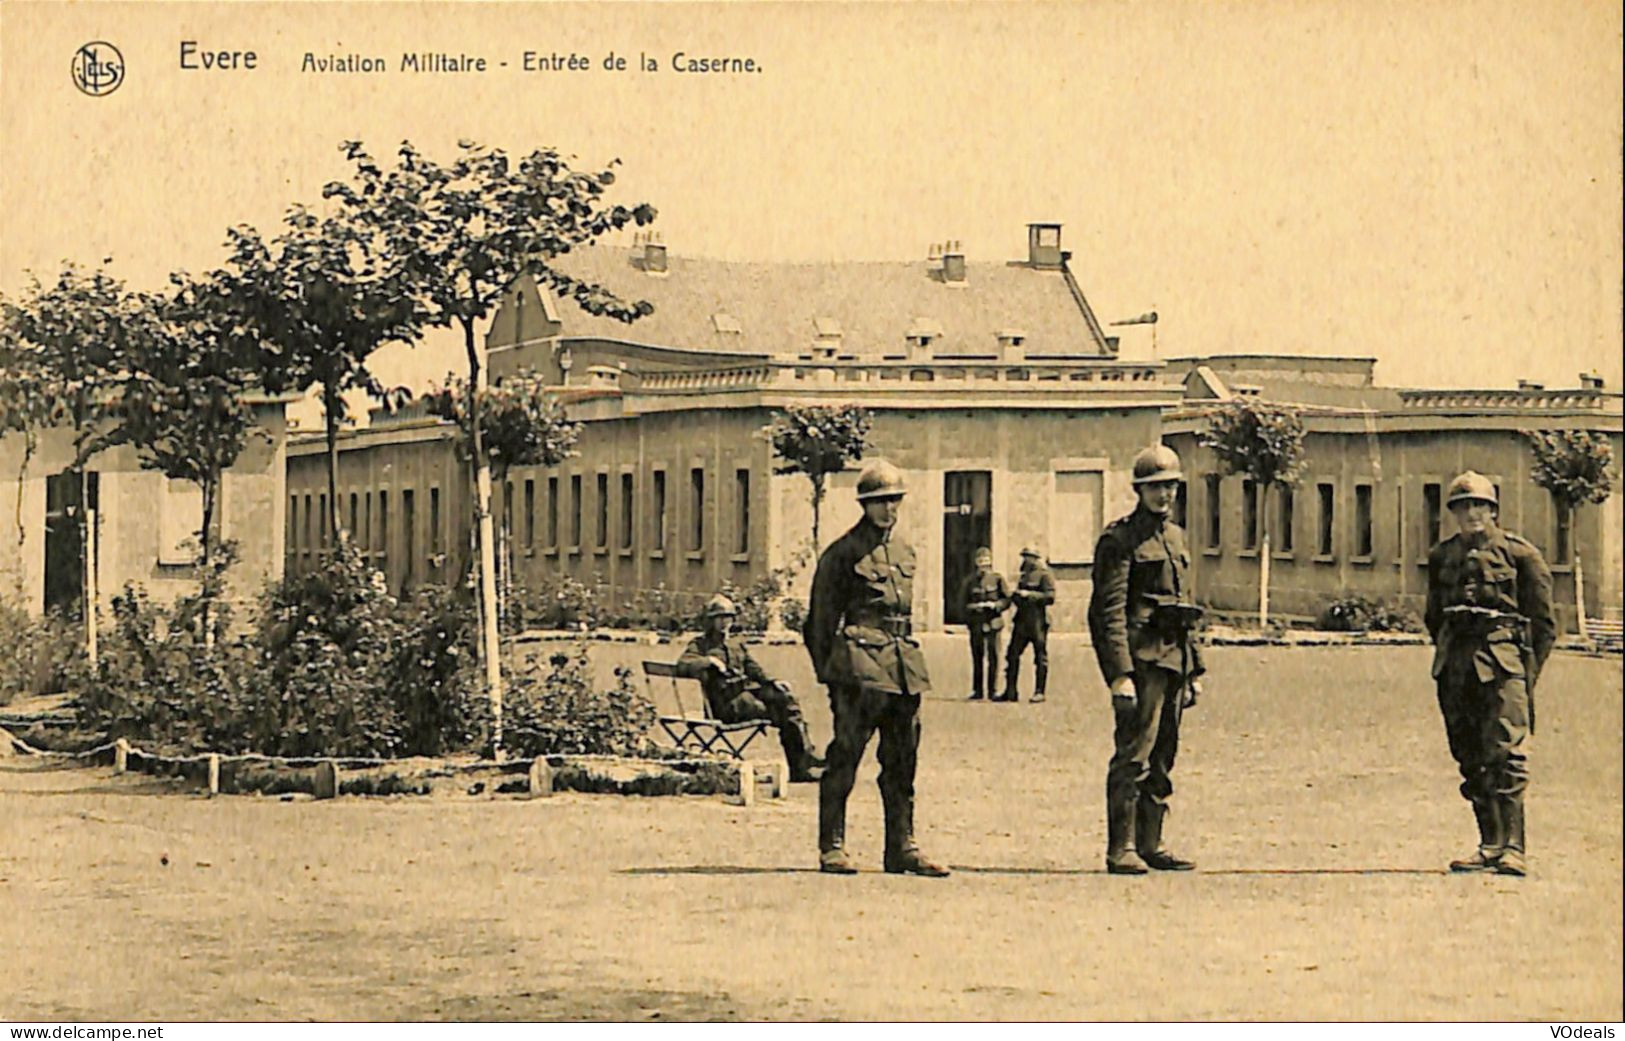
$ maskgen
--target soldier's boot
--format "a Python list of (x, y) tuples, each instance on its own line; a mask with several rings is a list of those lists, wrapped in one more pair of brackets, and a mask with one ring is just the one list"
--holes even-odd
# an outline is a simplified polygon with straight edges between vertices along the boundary
[(1040, 703), (1046, 700), (1046, 689), (1048, 668), (1047, 664), (1035, 666), (1035, 688), (1034, 693), (1030, 700), (1033, 703)]
[(1449, 866), (1452, 872), (1463, 873), (1495, 871), (1497, 863), (1503, 854), (1504, 841), (1499, 803), (1494, 798), (1475, 800), (1473, 806), (1480, 837), (1479, 848), (1467, 858), (1452, 861)]
[(1161, 839), (1164, 820), (1168, 809), (1166, 805), (1147, 798), (1141, 798), (1137, 805), (1136, 828), (1136, 847), (1140, 857), (1149, 868), (1161, 871), (1189, 871), (1195, 868), (1194, 862), (1179, 857), (1163, 848)]
[(1018, 687), (1020, 671), (1020, 658), (1014, 658), (1007, 661), (1005, 688), (1002, 695), (991, 696), (990, 700), (1005, 702), (1013, 702), (1018, 701)]
[(790, 782), (802, 783), (820, 780), (823, 764), (810, 753), (810, 740), (803, 721), (799, 719), (787, 719), (780, 728), (780, 740), (790, 772)]
[(819, 832), (820, 872), (845, 875), (857, 874), (857, 870), (848, 857), (844, 849), (844, 839), (846, 807), (844, 798), (837, 799), (821, 791), (819, 810)]
[(1521, 796), (1499, 799), (1505, 844), (1502, 854), (1496, 862), (1495, 869), (1498, 874), (1522, 877), (1526, 875), (1524, 806)]
[(887, 793), (882, 796), (885, 821), (885, 849), (883, 867), (887, 873), (904, 873), (930, 877), (948, 877), (950, 871), (926, 858), (919, 850), (913, 835), (913, 798)]
[(1134, 802), (1132, 798), (1109, 798), (1107, 808), (1108, 844), (1106, 855), (1106, 869), (1110, 874), (1131, 875), (1145, 875), (1148, 869), (1130, 845), (1131, 836), (1134, 829)]

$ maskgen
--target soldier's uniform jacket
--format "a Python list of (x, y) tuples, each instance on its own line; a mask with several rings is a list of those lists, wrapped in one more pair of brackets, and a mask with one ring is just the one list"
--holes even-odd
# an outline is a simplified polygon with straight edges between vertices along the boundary
[[(758, 684), (771, 686), (774, 682), (749, 652), (742, 636), (731, 634), (725, 638), (706, 631), (691, 641), (675, 665), (678, 675), (701, 680), (712, 715), (720, 715), (719, 708), (728, 701), (746, 691), (746, 687)], [(724, 676), (718, 675), (710, 662), (711, 657), (720, 658), (727, 666), (726, 677), (746, 679), (747, 684), (730, 684), (723, 682)]]
[(1134, 512), (1108, 525), (1097, 542), (1093, 570), (1093, 590), (1088, 615), (1092, 640), (1101, 671), (1108, 685), (1133, 672), (1137, 665), (1156, 665), (1194, 678), (1205, 672), (1201, 649), (1193, 637), (1185, 636), (1183, 651), (1179, 628), (1162, 624), (1152, 596), (1173, 596), (1188, 601), (1190, 560), (1183, 530), (1178, 525), (1138, 506)]
[(804, 639), (819, 682), (831, 685), (855, 685), (882, 693), (920, 695), (931, 690), (925, 660), (911, 629), (912, 585), (916, 570), (914, 549), (894, 534), (891, 538), (864, 518), (823, 553), (814, 577)]
[(1049, 629), (1048, 607), (1055, 601), (1055, 588), (1052, 575), (1047, 566), (1039, 563), (1032, 568), (1024, 571), (1018, 577), (1017, 590), (1038, 593), (1037, 597), (1024, 597), (1014, 598), (1015, 608), (1014, 623), (1016, 628), (1029, 632)]
[[(1451, 666), (1465, 668), (1469, 663), (1480, 682), (1492, 682), (1498, 677), (1524, 677), (1531, 689), (1555, 641), (1556, 629), (1552, 611), (1552, 576), (1538, 549), (1518, 536), (1493, 527), (1487, 531), (1482, 544), (1473, 548), (1461, 532), (1435, 546), (1428, 556), (1429, 579), (1425, 622), (1436, 648), (1431, 674), (1437, 679)], [(1503, 613), (1499, 619), (1482, 612), (1448, 612), (1446, 608), (1470, 606)], [(1528, 621), (1526, 628), (1514, 615)]]
[[(1002, 629), (1005, 623), (1003, 612), (1011, 605), (1010, 593), (1004, 577), (993, 570), (969, 574), (963, 584), (961, 602), (965, 605), (967, 624), (973, 632), (993, 632)], [(985, 603), (996, 605), (989, 608), (974, 608), (970, 605)]]

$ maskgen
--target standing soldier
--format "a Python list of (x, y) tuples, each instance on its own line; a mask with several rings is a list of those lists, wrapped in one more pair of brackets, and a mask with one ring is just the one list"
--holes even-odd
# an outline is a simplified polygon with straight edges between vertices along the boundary
[(879, 729), (879, 783), (885, 818), (885, 871), (941, 877), (950, 873), (923, 856), (913, 838), (914, 783), (920, 730), (920, 699), (930, 688), (925, 659), (911, 632), (912, 584), (916, 569), (914, 549), (893, 533), (905, 487), (900, 470), (880, 459), (864, 467), (857, 484), (857, 498), (865, 513), (858, 523), (822, 553), (815, 573), (804, 637), (818, 680), (827, 685), (832, 706), (834, 735), (828, 749), (826, 771), (821, 781), (819, 828), (820, 871), (837, 874), (856, 873), (844, 847), (846, 805), (858, 766), (872, 734)]
[(983, 700), (985, 690), (988, 697), (997, 698), (1001, 634), (1004, 624), (1003, 613), (1011, 603), (1010, 594), (1004, 577), (991, 569), (992, 555), (987, 546), (976, 549), (974, 560), (977, 571), (967, 577), (962, 587), (960, 598), (964, 605), (973, 667), (973, 691), (968, 700)]
[(1480, 837), (1478, 850), (1468, 858), (1450, 863), (1457, 872), (1491, 871), (1516, 877), (1526, 875), (1523, 795), (1528, 781), (1523, 741), (1534, 725), (1533, 695), (1537, 677), (1555, 641), (1550, 572), (1539, 551), (1527, 541), (1497, 527), (1497, 491), (1488, 478), (1470, 470), (1457, 477), (1448, 488), (1447, 503), (1461, 531), (1430, 551), (1425, 622), (1436, 647), (1432, 668), (1450, 750), (1463, 776), (1460, 792), (1473, 806)]
[(1035, 684), (1032, 702), (1044, 702), (1048, 672), (1047, 639), (1049, 628), (1048, 608), (1056, 598), (1053, 578), (1036, 547), (1028, 544), (1021, 552), (1022, 561), (1017, 586), (1012, 598), (1015, 605), (1012, 639), (1008, 653), (1006, 684), (1004, 695), (994, 700), (1018, 702), (1018, 685), (1021, 655), (1028, 645), (1032, 645), (1035, 670)]
[(1133, 463), (1133, 481), (1139, 501), (1133, 512), (1109, 525), (1099, 539), (1095, 553), (1089, 623), (1096, 656), (1111, 695), (1115, 719), (1114, 750), (1106, 780), (1108, 839), (1106, 868), (1112, 874), (1143, 875), (1149, 868), (1167, 871), (1191, 870), (1196, 865), (1164, 849), (1161, 843), (1182, 712), (1193, 705), (1201, 692), (1202, 656), (1191, 632), (1202, 611), (1190, 601), (1189, 560), (1183, 530), (1169, 518), (1181, 476), (1178, 454), (1158, 444), (1141, 452)]
[(787, 684), (771, 678), (748, 651), (743, 638), (731, 632), (738, 611), (732, 600), (720, 593), (709, 600), (704, 608), (704, 632), (692, 640), (676, 664), (676, 674), (701, 680), (710, 714), (724, 724), (766, 719), (776, 727), (793, 783), (816, 781), (823, 763), (814, 754), (800, 706)]

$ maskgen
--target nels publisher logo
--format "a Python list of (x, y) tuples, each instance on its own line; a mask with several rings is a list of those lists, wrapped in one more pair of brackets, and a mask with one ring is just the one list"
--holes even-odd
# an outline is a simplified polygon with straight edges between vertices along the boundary
[(77, 88), (85, 94), (93, 96), (104, 96), (116, 90), (124, 81), (125, 67), (123, 56), (113, 44), (103, 41), (94, 41), (81, 46), (75, 53), (71, 67), (73, 81)]

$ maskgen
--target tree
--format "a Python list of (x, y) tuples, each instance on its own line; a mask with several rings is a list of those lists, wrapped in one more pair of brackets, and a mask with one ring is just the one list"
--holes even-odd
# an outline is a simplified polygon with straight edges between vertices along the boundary
[(459, 450), (472, 460), (474, 421), (471, 399), (478, 402), (482, 449), (494, 481), (504, 481), (509, 470), (517, 466), (552, 466), (573, 455), (583, 424), (566, 418), (563, 408), (544, 388), (532, 382), (512, 382), (484, 388), (471, 397), (468, 382), (448, 374), (445, 384), (426, 395), (424, 401), (429, 413), (455, 423), (459, 429)]
[(1259, 623), (1262, 628), (1268, 624), (1271, 547), (1268, 504), (1270, 487), (1278, 485), (1284, 489), (1297, 485), (1304, 466), (1304, 429), (1299, 412), (1288, 406), (1253, 400), (1239, 400), (1222, 407), (1210, 415), (1208, 428), (1199, 434), (1199, 443), (1213, 451), (1225, 473), (1243, 475), (1255, 481), (1260, 493), (1259, 511), (1262, 515), (1262, 543), (1260, 552)]
[[(382, 253), (398, 263), (409, 283), (415, 319), (430, 327), (461, 328), (469, 367), (467, 386), (484, 389), (485, 371), (476, 339), (476, 327), (489, 318), (514, 283), (526, 273), (587, 312), (629, 323), (654, 312), (649, 301), (626, 302), (606, 287), (574, 277), (556, 265), (557, 258), (629, 224), (648, 225), (657, 212), (646, 203), (629, 207), (608, 204), (604, 194), (614, 184), (616, 160), (599, 172), (572, 170), (571, 159), (550, 148), (539, 149), (513, 163), (503, 151), (462, 141), (460, 156), (449, 164), (437, 164), (403, 141), (395, 167), (385, 172), (356, 141), (340, 146), (355, 168), (351, 180), (326, 185), (323, 197), (338, 200), (347, 225), (368, 228), (368, 239), (382, 244)], [(493, 708), (493, 750), (501, 755), (501, 678), (495, 600), (494, 532), (490, 512), (490, 465), (484, 448), (480, 412), (476, 409), (469, 436), (477, 473), (474, 504), (479, 542), (483, 641), (487, 686)]]
[[(81, 508), (74, 520), (78, 527), (87, 658), (96, 661), (96, 602), (93, 524), (87, 464), (96, 454), (125, 440), (120, 398), (131, 342), (144, 333), (149, 321), (142, 301), (102, 267), (88, 273), (68, 263), (49, 287), (34, 277), (18, 302), (0, 301), (0, 324), (13, 375), (0, 382), (5, 427), (31, 429), (64, 426), (69, 430), (71, 455), (66, 470), (79, 476)], [(25, 451), (24, 466), (35, 443), (30, 435)]]
[(1576, 522), (1579, 507), (1586, 504), (1601, 504), (1609, 498), (1618, 479), (1612, 447), (1607, 435), (1587, 430), (1524, 431), (1534, 457), (1532, 480), (1552, 494), (1556, 508), (1566, 512), (1574, 570), (1577, 623), (1581, 638), (1589, 638), (1584, 596), (1583, 574)]
[(868, 440), (872, 426), (872, 416), (866, 408), (854, 405), (830, 406), (792, 406), (781, 412), (773, 412), (772, 421), (764, 430), (771, 442), (773, 453), (781, 462), (773, 467), (776, 474), (805, 474), (811, 486), (812, 526), (812, 547), (815, 554), (819, 546), (820, 516), (827, 475), (844, 471), (848, 463), (861, 459), (871, 446)]
[(227, 279), (232, 280), (236, 305), (270, 348), (264, 354), (262, 375), (268, 390), (321, 388), (328, 466), (327, 526), (337, 539), (342, 529), (337, 491), (338, 433), (347, 416), (343, 393), (357, 388), (377, 398), (386, 391), (367, 366), (371, 355), (386, 344), (415, 342), (421, 336), (423, 315), (413, 303), (407, 261), (391, 252), (396, 241), (382, 238), (370, 220), (345, 206), (323, 218), (296, 204), (285, 214), (283, 231), (268, 247), (254, 229), (244, 226), (230, 231)]
[(141, 465), (172, 478), (198, 484), (203, 497), (198, 535), (202, 571), (209, 572), (219, 492), (225, 471), (238, 460), (256, 420), (249, 396), (257, 387), (259, 337), (254, 326), (244, 320), (228, 274), (220, 273), (197, 281), (181, 273), (171, 276), (171, 293), (146, 299), (153, 318), (149, 334), (133, 345), (123, 397), (123, 413), (127, 439), (136, 449)]

